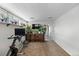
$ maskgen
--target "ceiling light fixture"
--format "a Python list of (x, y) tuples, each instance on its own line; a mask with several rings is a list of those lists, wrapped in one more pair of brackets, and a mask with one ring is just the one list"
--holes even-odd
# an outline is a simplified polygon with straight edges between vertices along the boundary
[(30, 19), (35, 19), (35, 17), (30, 17)]
[(52, 17), (50, 16), (48, 16), (48, 19), (52, 19)]

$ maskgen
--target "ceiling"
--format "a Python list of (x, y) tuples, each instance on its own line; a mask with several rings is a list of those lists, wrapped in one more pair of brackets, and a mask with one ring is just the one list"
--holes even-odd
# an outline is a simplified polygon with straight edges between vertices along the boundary
[(3, 3), (5, 4), (0, 4), (0, 5), (8, 10), (21, 17), (28, 21), (32, 22), (45, 23), (51, 23), (51, 21), (53, 21), (57, 19), (61, 16), (69, 11), (73, 8), (77, 6), (78, 4), (79, 6), (79, 4), (75, 3), (5, 3), (7, 4)]

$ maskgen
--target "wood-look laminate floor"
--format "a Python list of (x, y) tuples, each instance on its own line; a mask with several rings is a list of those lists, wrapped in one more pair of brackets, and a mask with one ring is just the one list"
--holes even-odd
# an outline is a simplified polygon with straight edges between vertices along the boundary
[(54, 42), (53, 41), (50, 41), (46, 42), (30, 42), (28, 45), (28, 47), (25, 47), (22, 51), (22, 52), (24, 56), (68, 56), (70, 55), (66, 52), (59, 46)]

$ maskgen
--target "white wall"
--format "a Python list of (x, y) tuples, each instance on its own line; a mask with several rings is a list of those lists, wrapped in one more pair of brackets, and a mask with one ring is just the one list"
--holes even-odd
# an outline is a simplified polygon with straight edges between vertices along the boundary
[[(58, 19), (57, 20), (55, 24), (54, 31), (55, 35), (55, 39), (54, 40), (66, 51), (71, 55), (78, 55), (79, 57), (79, 6), (78, 6), (74, 8), (70, 11), (62, 16)], [(53, 37), (53, 36), (52, 35), (52, 37)]]
[[(7, 27), (6, 24), (1, 24), (0, 22), (0, 55), (6, 55), (7, 51), (8, 53), (9, 47), (11, 44), (13, 40), (7, 39), (9, 37), (14, 34), (14, 28), (19, 27), (20, 26), (11, 25)], [(19, 45), (19, 42), (17, 42), (17, 45)]]

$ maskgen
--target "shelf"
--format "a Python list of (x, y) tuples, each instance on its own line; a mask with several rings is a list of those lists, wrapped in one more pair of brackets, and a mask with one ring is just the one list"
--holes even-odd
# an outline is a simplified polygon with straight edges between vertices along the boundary
[(5, 25), (9, 24), (15, 26), (20, 26), (20, 25), (8, 23), (6, 22), (0, 22), (0, 24), (4, 24)]

